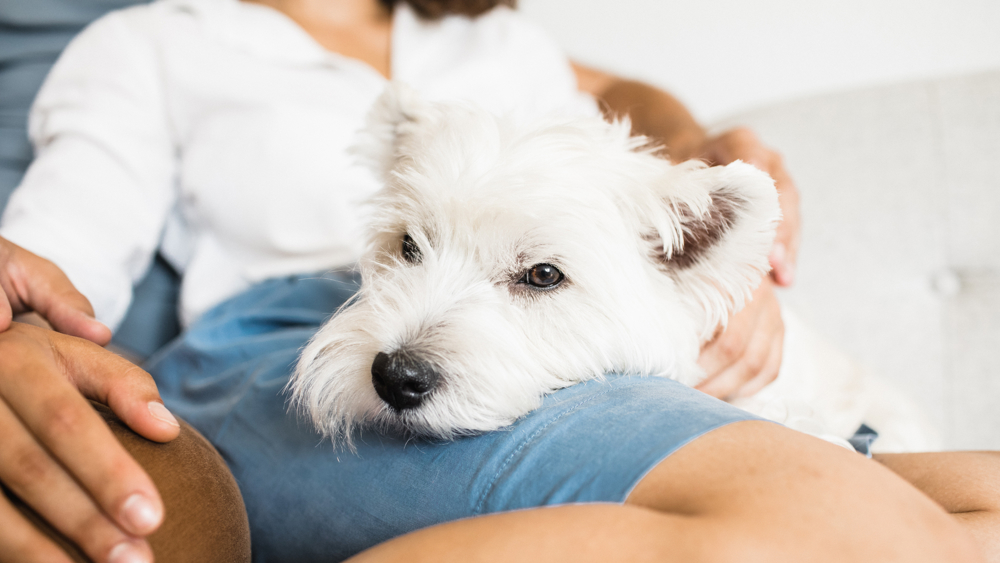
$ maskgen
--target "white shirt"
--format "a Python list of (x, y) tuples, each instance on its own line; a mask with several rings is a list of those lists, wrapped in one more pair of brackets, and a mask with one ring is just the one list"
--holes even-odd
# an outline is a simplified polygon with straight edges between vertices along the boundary
[[(326, 51), (288, 17), (268, 7), (231, 0), (163, 0), (109, 14), (94, 23), (70, 44), (50, 73), (33, 107), (28, 126), (37, 156), (4, 213), (0, 235), (56, 263), (91, 301), (99, 320), (115, 328), (130, 305), (133, 284), (143, 276), (157, 247), (182, 274), (181, 319), (186, 325), (217, 303), (266, 278), (351, 265), (359, 257), (365, 233), (360, 205), (379, 187), (373, 176), (345, 152), (387, 81), (368, 64)], [(579, 93), (568, 59), (546, 34), (512, 10), (500, 7), (476, 19), (452, 16), (436, 22), (419, 19), (404, 2), (393, 13), (391, 75), (435, 100), (470, 99), (494, 112), (530, 117), (552, 112), (596, 113), (595, 103)]]

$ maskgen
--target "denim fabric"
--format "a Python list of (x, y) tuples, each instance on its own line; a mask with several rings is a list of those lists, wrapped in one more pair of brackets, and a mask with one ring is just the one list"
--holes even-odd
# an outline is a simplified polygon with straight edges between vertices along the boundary
[(850, 444), (857, 452), (862, 454), (869, 458), (873, 457), (871, 448), (873, 444), (879, 436), (878, 432), (863, 422), (853, 436), (847, 439)]
[(244, 494), (251, 524), (254, 561), (337, 561), (395, 536), (430, 525), (474, 515), (545, 505), (580, 502), (622, 502), (637, 482), (664, 457), (704, 433), (731, 422), (752, 419), (751, 415), (664, 378), (615, 375), (551, 393), (539, 408), (505, 429), (444, 443), (380, 434), (370, 430), (357, 434), (357, 454), (335, 449), (306, 423), (287, 412), (284, 388), (299, 351), (320, 324), (357, 290), (356, 280), (346, 273), (320, 277), (295, 277), (265, 282), (213, 309), (148, 363), (167, 405), (211, 439), (229, 464)]

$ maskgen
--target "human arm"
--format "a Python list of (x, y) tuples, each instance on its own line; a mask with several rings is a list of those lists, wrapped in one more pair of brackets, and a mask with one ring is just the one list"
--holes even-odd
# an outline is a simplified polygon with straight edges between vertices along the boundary
[(751, 421), (726, 425), (695, 440), (668, 457), (643, 478), (624, 504), (571, 505), (494, 514), (432, 527), (389, 541), (355, 557), (355, 563), (390, 561), (585, 561), (782, 562), (963, 562), (982, 561), (970, 537), (948, 514), (900, 477), (864, 457), (772, 423)]
[(747, 129), (736, 129), (710, 137), (682, 104), (670, 94), (641, 82), (627, 80), (574, 63), (579, 89), (596, 97), (610, 116), (629, 115), (634, 133), (645, 135), (663, 144), (673, 161), (701, 158), (713, 164), (727, 164), (735, 160), (743, 160), (767, 172), (775, 179), (783, 215), (769, 261), (772, 267), (771, 277), (764, 279), (742, 311), (729, 319), (726, 329), (704, 347), (699, 362), (709, 376), (697, 388), (716, 397), (727, 398), (752, 395), (776, 378), (780, 366), (784, 329), (773, 284), (790, 285), (794, 279), (794, 265), (799, 242), (798, 193), (777, 153), (767, 148)]

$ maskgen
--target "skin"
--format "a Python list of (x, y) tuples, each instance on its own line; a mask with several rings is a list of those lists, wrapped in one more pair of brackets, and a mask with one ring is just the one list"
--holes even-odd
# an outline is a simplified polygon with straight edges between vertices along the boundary
[(997, 477), (1000, 466), (1000, 452), (936, 452), (920, 454), (875, 454), (874, 459), (915, 486), (953, 515), (973, 537), (990, 563), (1000, 563), (1000, 482)]
[[(771, 423), (744, 422), (723, 427), (685, 446), (651, 471), (623, 505), (580, 505), (537, 509), (475, 518), (429, 528), (386, 543), (358, 556), (357, 561), (474, 561), (524, 559), (570, 560), (797, 561), (982, 561), (962, 523), (997, 558), (988, 530), (995, 528), (999, 495), (983, 483), (996, 481), (996, 457), (977, 458), (975, 476), (952, 487), (970, 459), (942, 457), (934, 471), (925, 471), (921, 457), (885, 458), (885, 465), (922, 488), (925, 494), (879, 464)], [(139, 562), (152, 560), (145, 538), (162, 522), (162, 501), (146, 474), (117, 443), (86, 399), (107, 404), (132, 430), (154, 441), (169, 441), (178, 435), (177, 422), (163, 409), (153, 381), (145, 371), (102, 348), (111, 334), (92, 318), (92, 308), (55, 266), (0, 238), (0, 437), (0, 480), (99, 563), (132, 553)], [(611, 107), (632, 108), (637, 130), (664, 140), (674, 159), (699, 156), (722, 164), (738, 157), (767, 169), (779, 182), (787, 219), (796, 219), (781, 235), (786, 252), (771, 258), (776, 272), (793, 268), (798, 230), (793, 184), (781, 179), (780, 161), (743, 131), (709, 138), (675, 99), (648, 86), (577, 67), (581, 88), (598, 94)], [(371, 0), (259, 0), (289, 15), (328, 49), (361, 59), (388, 78), (391, 29), (387, 12)], [(724, 397), (761, 384), (760, 369), (737, 368), (750, 349), (766, 349), (761, 366), (773, 364), (774, 321), (770, 282), (755, 295), (762, 310), (751, 316), (752, 306), (729, 321), (729, 329), (705, 349), (715, 361), (707, 366), (724, 379), (710, 392)], [(67, 561), (66, 557), (15, 512), (0, 495), (0, 561)], [(9, 321), (12, 315), (35, 310), (62, 334)], [(149, 502), (148, 519), (131, 523), (124, 502), (135, 493)], [(725, 347), (721, 342), (743, 322), (741, 341)], [(776, 273), (774, 283), (791, 284), (790, 276)], [(757, 328), (770, 335), (757, 344)], [(945, 508), (961, 514), (949, 519)]]
[(101, 345), (108, 344), (112, 335), (110, 329), (94, 319), (93, 310), (88, 300), (76, 290), (62, 271), (52, 263), (31, 253), (8, 241), (0, 239), (0, 307), (0, 332), (8, 329), (14, 316), (34, 311), (49, 321), (54, 329), (62, 333), (80, 337)]
[[(741, 422), (712, 431), (667, 458), (639, 483), (624, 504), (569, 505), (489, 515), (436, 526), (397, 538), (354, 557), (353, 563), (399, 562), (555, 561), (768, 562), (945, 562), (985, 561), (982, 553), (956, 519), (897, 475), (877, 463), (827, 443), (766, 422)], [(988, 503), (974, 495), (966, 507), (995, 506), (998, 495), (994, 490)], [(899, 456), (894, 462), (916, 468), (922, 464), (920, 456)], [(997, 475), (996, 458), (988, 463), (984, 475)], [(932, 481), (945, 482), (955, 474), (938, 473)], [(993, 507), (988, 520), (995, 527), (997, 515)], [(960, 502), (954, 496), (945, 502)]]
[(246, 2), (267, 6), (282, 12), (302, 27), (318, 43), (328, 50), (365, 62), (387, 79), (391, 78), (391, 13), (378, 2), (367, 0), (349, 0), (333, 3), (328, 0), (242, 0)]
[[(37, 311), (56, 328), (92, 339), (88, 340), (8, 320), (0, 337), (0, 437), (0, 481), (96, 561), (109, 561), (132, 554), (151, 561), (151, 552), (144, 537), (156, 530), (163, 518), (163, 502), (149, 477), (118, 442), (87, 400), (107, 404), (129, 427), (146, 438), (161, 442), (172, 440), (180, 433), (178, 423), (163, 406), (152, 378), (140, 368), (99, 346), (111, 338), (108, 329), (93, 319), (91, 306), (55, 265), (0, 238), (0, 302), (6, 303), (14, 314)], [(69, 561), (66, 556), (13, 509), (6, 497), (0, 495), (0, 561)]]

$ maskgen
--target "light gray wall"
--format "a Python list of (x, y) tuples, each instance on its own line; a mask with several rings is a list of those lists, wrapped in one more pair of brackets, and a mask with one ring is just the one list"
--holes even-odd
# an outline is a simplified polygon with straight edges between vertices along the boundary
[(660, 85), (680, 96), (700, 119), (710, 121), (747, 108), (799, 96), (1000, 67), (1000, 0), (520, 0), (520, 9), (554, 35), (575, 59)]

